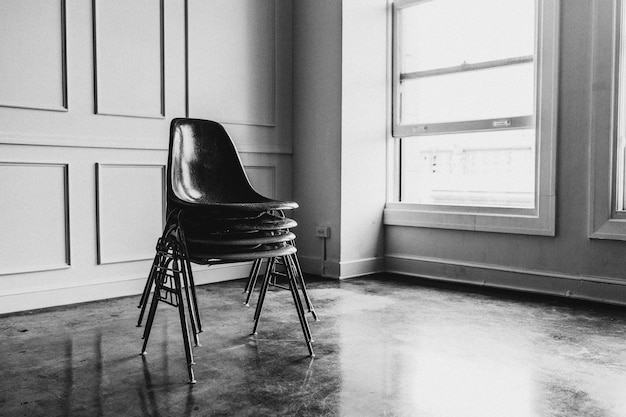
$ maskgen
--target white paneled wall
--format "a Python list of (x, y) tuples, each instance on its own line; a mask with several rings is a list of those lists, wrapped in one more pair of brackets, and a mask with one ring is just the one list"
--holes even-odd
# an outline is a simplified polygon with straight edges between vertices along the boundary
[[(239, 148), (251, 182), (262, 193), (283, 199), (291, 196), (291, 2), (287, 0), (100, 0), (73, 2), (62, 0), (0, 0), (0, 163), (0, 313), (30, 309), (139, 293), (143, 287), (164, 219), (167, 148), (170, 119), (187, 116), (212, 119), (223, 123)], [(245, 277), (249, 267), (246, 263), (197, 268), (197, 283)]]
[(163, 1), (147, 0), (138, 1), (116, 0), (94, 0), (93, 5), (95, 105), (97, 114), (122, 115), (140, 117), (163, 117), (165, 108), (164, 93), (164, 10)]
[(0, 5), (0, 57), (0, 73), (3, 77), (3, 81), (0, 85), (0, 105), (38, 109), (64, 111), (67, 107), (66, 83), (67, 71), (65, 55), (66, 45), (66, 13), (64, 0), (1, 0)]

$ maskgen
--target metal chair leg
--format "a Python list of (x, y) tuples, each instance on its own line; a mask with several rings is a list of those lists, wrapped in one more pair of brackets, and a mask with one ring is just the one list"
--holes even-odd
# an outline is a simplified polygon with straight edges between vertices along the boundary
[(142, 338), (144, 340), (141, 352), (142, 356), (146, 354), (146, 349), (149, 337), (153, 323), (157, 307), (159, 300), (159, 296), (157, 292), (160, 286), (159, 281), (165, 278), (161, 276), (156, 276), (156, 284), (155, 293), (152, 299), (150, 310), (147, 319)]
[[(155, 286), (155, 281), (159, 271), (163, 271), (168, 269), (168, 266), (171, 261), (171, 255), (169, 255), (165, 249), (158, 250), (155, 258), (159, 257), (158, 258), (156, 265), (153, 263), (150, 274), (146, 283), (140, 304), (137, 306), (141, 308), (138, 320), (137, 327), (141, 327), (141, 325), (149, 299), (149, 296)], [(153, 267), (154, 271), (152, 271)]]
[(249, 278), (244, 292), (247, 293), (246, 299), (244, 305), (249, 306), (250, 299), (254, 290), (262, 264), (262, 259), (256, 259), (253, 263)]
[(254, 321), (255, 321), (252, 334), (257, 334), (257, 330), (260, 317), (268, 287), (269, 287), (269, 283), (272, 269), (276, 260), (274, 257), (268, 259), (267, 269), (265, 273), (264, 277), (255, 312), (254, 317)]
[(143, 318), (149, 298), (150, 293), (154, 284), (157, 263), (159, 262), (160, 257), (158, 253), (155, 256), (149, 275), (147, 280), (139, 303), (137, 307), (141, 308), (140, 313), (138, 318), (137, 327), (141, 327), (142, 322)]
[[(192, 366), (194, 364), (193, 353), (185, 309), (187, 308), (192, 327), (194, 331), (194, 342), (199, 345), (197, 335), (196, 312), (192, 295), (192, 285), (186, 274), (186, 266), (184, 258), (174, 242), (174, 247), (170, 244), (159, 249), (158, 254), (160, 259), (159, 266), (155, 268), (154, 281), (155, 289), (143, 335), (142, 355), (146, 355), (146, 349), (159, 301), (172, 305), (178, 309), (189, 378), (190, 384), (196, 382)], [(185, 296), (182, 295), (185, 290)]]
[(291, 255), (291, 259), (297, 272), (296, 276), (303, 294), (304, 300), (307, 307), (308, 312), (310, 312), (315, 320), (315, 321), (319, 321), (318, 316), (314, 308), (307, 291), (303, 273), (302, 272), (297, 255), (295, 253)]
[(247, 281), (244, 289), (244, 293), (248, 293), (252, 291), (254, 287), (253, 281), (255, 284), (256, 282), (261, 264), (262, 260), (260, 259), (255, 259), (252, 264), (251, 270)]
[(298, 291), (298, 286), (296, 276), (297, 270), (290, 256), (286, 256), (285, 262), (288, 266), (287, 270), (289, 278), (289, 286), (297, 312), (309, 353), (311, 356), (315, 356), (312, 347), (313, 340), (304, 309), (304, 307)]
[[(158, 252), (155, 255), (147, 280), (138, 305), (137, 308), (143, 308), (148, 300), (149, 294), (152, 288), (152, 284), (154, 283), (154, 275), (156, 271), (156, 268), (160, 259)], [(139, 320), (138, 326), (140, 326), (142, 320)]]
[[(189, 331), (186, 320), (185, 307), (182, 292), (182, 287), (180, 273), (175, 273), (173, 278), (178, 299), (178, 308), (183, 338), (184, 347), (187, 363), (188, 376), (191, 384), (195, 384), (196, 382), (194, 372), (192, 367), (195, 363), (193, 357), (192, 347), (189, 336)], [(191, 305), (190, 308), (190, 317), (193, 313), (191, 311)]]
[[(197, 319), (200, 316), (196, 314), (196, 306), (192, 299), (192, 294), (193, 289), (189, 281), (186, 271), (186, 262), (178, 252), (176, 262), (177, 266), (174, 270), (180, 271), (176, 273), (178, 282), (181, 287), (179, 295), (179, 310), (182, 303), (183, 305), (182, 290), (184, 290), (189, 312), (189, 316), (192, 328), (192, 334), (195, 346), (200, 346), (200, 343), (198, 335), (199, 333)], [(181, 275), (182, 277), (182, 283), (181, 280)]]
[(202, 326), (201, 317), (199, 311), (195, 286), (191, 264), (187, 258), (183, 254), (183, 271), (187, 283), (187, 280), (191, 289), (191, 293), (193, 304), (193, 308), (192, 312), (195, 314), (195, 318), (197, 325), (197, 333), (201, 333), (203, 331)]

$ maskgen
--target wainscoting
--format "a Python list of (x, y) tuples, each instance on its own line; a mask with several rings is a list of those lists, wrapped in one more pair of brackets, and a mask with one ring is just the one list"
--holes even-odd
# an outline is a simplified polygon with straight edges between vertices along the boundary
[[(195, 117), (221, 121), (237, 145), (252, 184), (263, 194), (280, 198), (291, 197), (291, 111), (291, 3), (284, 0), (173, 1), (153, 0), (72, 2), (7, 0), (0, 3), (0, 54), (13, 58), (0, 63), (0, 185), (1, 200), (0, 313), (66, 304), (140, 293), (154, 254), (154, 246), (164, 224), (167, 150), (170, 120), (175, 117)], [(197, 268), (198, 284), (243, 277), (248, 272), (247, 263)]]

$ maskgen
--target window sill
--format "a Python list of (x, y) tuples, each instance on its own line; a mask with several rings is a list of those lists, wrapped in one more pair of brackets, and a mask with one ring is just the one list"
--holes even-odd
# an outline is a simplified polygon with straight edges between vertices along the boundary
[(440, 207), (405, 203), (387, 203), (384, 212), (384, 225), (402, 226), (475, 231), (546, 236), (555, 236), (554, 207), (554, 197), (543, 197), (538, 210), (500, 209), (495, 208), (459, 207), (444, 206)]

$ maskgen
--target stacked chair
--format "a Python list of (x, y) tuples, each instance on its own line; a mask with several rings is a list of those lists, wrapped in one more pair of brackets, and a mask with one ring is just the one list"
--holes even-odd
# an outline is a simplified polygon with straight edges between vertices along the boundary
[(251, 187), (235, 147), (221, 124), (207, 120), (178, 118), (171, 121), (167, 176), (167, 219), (162, 236), (157, 241), (155, 257), (139, 305), (141, 311), (138, 322), (139, 327), (149, 304), (143, 338), (142, 354), (146, 354), (146, 347), (159, 302), (178, 307), (190, 383), (195, 383), (193, 353), (187, 320), (189, 319), (194, 345), (199, 346), (199, 334), (202, 328), (191, 263), (207, 265), (228, 262), (254, 261), (246, 288), (248, 304), (258, 277), (263, 276), (254, 317), (253, 335), (257, 332), (258, 325), (268, 287), (275, 284), (278, 276), (287, 277), (287, 289), (291, 292), (309, 354), (314, 357), (311, 332), (306, 317), (305, 307), (317, 319), (315, 311), (308, 296), (303, 276), (298, 261), (294, 233), (290, 230), (298, 224), (284, 215), (285, 211), (297, 208), (297, 203), (270, 199), (259, 194)]

